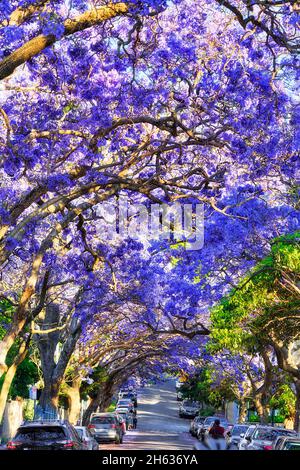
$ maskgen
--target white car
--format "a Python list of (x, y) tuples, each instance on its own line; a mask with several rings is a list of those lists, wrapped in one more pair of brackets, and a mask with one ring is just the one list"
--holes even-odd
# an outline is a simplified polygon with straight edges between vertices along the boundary
[(131, 399), (119, 399), (116, 406), (117, 408), (119, 407), (124, 408), (131, 409), (135, 406), (134, 405)]
[(234, 449), (238, 449), (239, 443), (241, 439), (241, 435), (244, 436), (250, 426), (247, 424), (235, 424), (233, 427), (225, 432), (225, 437), (228, 447), (229, 448)]
[(245, 434), (243, 432), (240, 436), (240, 440), (238, 445), (238, 449), (241, 450), (246, 450), (249, 443), (249, 438), (252, 434), (254, 431), (256, 427), (256, 425), (250, 425), (248, 429)]
[(129, 411), (128, 407), (118, 406), (117, 406), (115, 410), (118, 414), (130, 413), (129, 412)]
[(247, 439), (248, 443), (245, 450), (269, 450), (272, 446), (274, 441), (276, 440), (277, 436), (287, 436), (292, 437), (297, 435), (296, 431), (288, 430), (284, 428), (276, 427), (265, 425), (257, 425), (254, 430), (251, 434)]

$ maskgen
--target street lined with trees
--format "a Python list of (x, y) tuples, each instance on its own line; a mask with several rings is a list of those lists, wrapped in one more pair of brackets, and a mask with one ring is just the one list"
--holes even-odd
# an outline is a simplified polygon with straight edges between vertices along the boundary
[[(68, 409), (69, 421), (74, 424), (81, 418), (81, 400), (89, 400), (82, 419), (87, 425), (92, 412), (106, 410), (120, 386), (134, 376), (143, 382), (185, 370), (191, 385), (189, 392), (213, 408), (223, 407), (226, 400), (238, 402), (241, 422), (246, 419), (247, 406), (255, 409), (262, 424), (275, 419), (272, 410), (278, 410), (283, 419), (300, 432), (300, 289), (299, 176), (300, 110), (299, 87), (300, 10), (297, 1), (191, 0), (130, 0), (122, 2), (99, 0), (3, 0), (0, 13), (0, 413), (0, 423), (9, 399), (27, 398), (28, 386), (38, 386), (37, 411), (55, 416), (61, 407)], [(155, 208), (161, 225), (143, 234), (142, 213), (150, 214)], [(189, 234), (181, 226), (188, 207), (194, 210)], [(129, 200), (123, 228), (120, 221), (123, 199)], [(202, 249), (193, 249), (193, 242), (204, 230)], [(196, 209), (201, 206), (201, 227), (196, 224)]]

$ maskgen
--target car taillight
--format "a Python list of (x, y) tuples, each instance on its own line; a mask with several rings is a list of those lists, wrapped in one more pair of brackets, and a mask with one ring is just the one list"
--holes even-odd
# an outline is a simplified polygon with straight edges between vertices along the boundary
[(89, 426), (88, 424), (88, 429), (95, 429), (95, 425), (90, 424)]
[(112, 424), (111, 427), (112, 429), (116, 429), (117, 425), (116, 427), (116, 424)]
[(64, 448), (70, 448), (74, 447), (74, 444), (76, 444), (72, 441), (68, 441), (68, 442), (64, 444)]
[(269, 450), (267, 451), (272, 450), (273, 450), (272, 445), (266, 445), (262, 448), (265, 450)]
[(9, 441), (7, 444), (7, 449), (12, 450), (16, 449), (17, 448), (17, 444), (12, 441)]

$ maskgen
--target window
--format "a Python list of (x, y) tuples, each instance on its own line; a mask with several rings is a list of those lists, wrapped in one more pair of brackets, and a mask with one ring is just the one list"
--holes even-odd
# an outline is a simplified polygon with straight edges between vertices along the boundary
[(83, 429), (76, 429), (77, 432), (81, 440), (84, 436)]
[(288, 441), (284, 444), (283, 449), (284, 450), (300, 450), (300, 442), (296, 442)]
[(106, 416), (97, 416), (99, 417), (94, 417), (91, 419), (91, 423), (94, 424), (111, 424), (115, 423), (115, 419), (114, 417)]
[(234, 426), (231, 432), (232, 435), (235, 436), (241, 436), (239, 435), (243, 433), (245, 434), (248, 428), (248, 426)]
[(65, 439), (66, 436), (63, 428), (56, 426), (50, 426), (46, 427), (31, 427), (19, 429), (19, 430), (16, 436), (16, 440), (29, 441), (36, 440), (45, 441), (54, 440)]

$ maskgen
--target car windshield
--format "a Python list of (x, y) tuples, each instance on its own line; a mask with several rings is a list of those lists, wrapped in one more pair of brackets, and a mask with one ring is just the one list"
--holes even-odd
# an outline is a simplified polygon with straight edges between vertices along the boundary
[(254, 431), (253, 435), (253, 439), (262, 440), (268, 440), (272, 441), (279, 435), (291, 435), (291, 432), (287, 430), (282, 430), (271, 428), (258, 428)]
[(18, 431), (15, 439), (25, 441), (31, 441), (35, 440), (42, 441), (65, 439), (65, 433), (63, 428), (58, 426), (44, 426), (42, 427), (34, 427), (22, 428)]
[(216, 418), (212, 417), (209, 417), (205, 419), (204, 424), (207, 425), (208, 425), (214, 422)]
[(184, 406), (193, 407), (197, 407), (197, 403), (190, 400), (185, 400), (183, 403)]
[(126, 405), (130, 404), (131, 400), (119, 400), (118, 405)]
[(231, 431), (231, 434), (235, 436), (238, 436), (243, 433), (245, 434), (248, 428), (248, 426), (234, 426)]
[(300, 450), (300, 442), (298, 441), (292, 442), (294, 441), (287, 441), (283, 447), (284, 450)]
[(76, 430), (80, 438), (82, 439), (84, 434), (83, 433), (83, 429), (79, 428), (76, 428)]
[(97, 416), (92, 418), (91, 421), (92, 424), (111, 424), (115, 422), (115, 418), (110, 416)]

